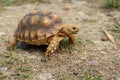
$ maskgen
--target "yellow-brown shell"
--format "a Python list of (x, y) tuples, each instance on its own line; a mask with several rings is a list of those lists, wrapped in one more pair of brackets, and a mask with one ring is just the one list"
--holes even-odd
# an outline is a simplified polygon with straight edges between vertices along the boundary
[(31, 41), (40, 40), (46, 38), (47, 38), (54, 35), (55, 34), (57, 34), (62, 27), (59, 25), (62, 25), (62, 19), (56, 14), (51, 12), (45, 11), (34, 11), (30, 13), (24, 16), (24, 17), (19, 23), (14, 35), (17, 40), (20, 41), (24, 42)]

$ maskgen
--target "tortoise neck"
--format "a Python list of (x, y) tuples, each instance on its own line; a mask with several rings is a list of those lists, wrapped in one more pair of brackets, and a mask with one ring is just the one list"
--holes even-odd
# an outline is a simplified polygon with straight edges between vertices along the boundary
[(59, 33), (60, 36), (68, 36), (70, 34), (67, 34), (65, 30), (62, 28)]

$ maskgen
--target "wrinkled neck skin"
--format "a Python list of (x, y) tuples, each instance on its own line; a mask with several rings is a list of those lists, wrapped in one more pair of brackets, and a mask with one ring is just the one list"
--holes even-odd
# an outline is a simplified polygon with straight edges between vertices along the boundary
[(68, 35), (63, 29), (63, 27), (59, 32), (59, 34), (58, 35), (62, 37), (68, 36)]
[(59, 33), (59, 36), (65, 37), (71, 35), (69, 33), (65, 33), (67, 32), (63, 29), (65, 28), (62, 28)]

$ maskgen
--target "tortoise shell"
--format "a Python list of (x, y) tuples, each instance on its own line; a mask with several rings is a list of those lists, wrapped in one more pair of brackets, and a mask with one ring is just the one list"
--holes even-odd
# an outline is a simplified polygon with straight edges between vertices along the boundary
[(59, 25), (62, 25), (62, 20), (59, 16), (59, 15), (56, 14), (48, 11), (34, 11), (24, 16), (22, 20), (20, 21), (16, 30), (14, 36), (18, 42), (19, 41), (26, 42), (31, 41), (35, 41), (47, 38), (56, 34), (57, 34), (62, 27)]

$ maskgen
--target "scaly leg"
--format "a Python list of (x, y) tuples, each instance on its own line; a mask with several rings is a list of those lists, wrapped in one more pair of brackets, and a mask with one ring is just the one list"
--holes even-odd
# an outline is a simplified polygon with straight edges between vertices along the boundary
[[(61, 37), (53, 37), (53, 38), (48, 47), (45, 54), (45, 58), (44, 61), (48, 60), (48, 58), (59, 46), (61, 40), (65, 38)], [(42, 59), (42, 61), (43, 61), (43, 60)]]
[(59, 46), (59, 44), (61, 40), (59, 39), (57, 38), (59, 37), (54, 37), (47, 49), (46, 54), (45, 52), (45, 57), (48, 58)]
[(10, 43), (8, 47), (6, 48), (9, 50), (13, 50), (15, 46), (18, 41), (15, 39), (13, 39)]
[(76, 44), (76, 35), (75, 34), (71, 34), (70, 36), (69, 34), (69, 39), (70, 43), (72, 43), (74, 47)]

